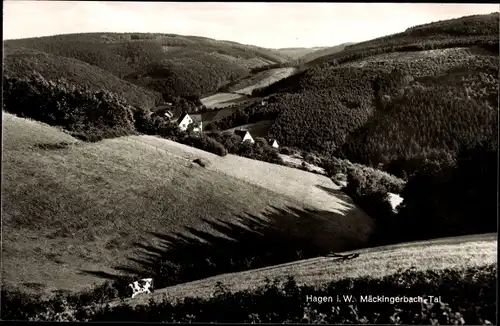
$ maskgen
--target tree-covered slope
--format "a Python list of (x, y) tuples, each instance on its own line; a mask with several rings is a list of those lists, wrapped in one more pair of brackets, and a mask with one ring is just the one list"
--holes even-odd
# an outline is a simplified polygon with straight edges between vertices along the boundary
[[(468, 17), (418, 26), (399, 34), (356, 45), (338, 53), (338, 58), (350, 58), (342, 62), (323, 58), (327, 64), (316, 64), (294, 75), (262, 89), (255, 89), (254, 95), (267, 97), (267, 105), (254, 104), (244, 109), (237, 110), (232, 117), (227, 117), (216, 124), (228, 129), (239, 124), (252, 123), (262, 120), (275, 119), (268, 136), (277, 138), (279, 144), (332, 154), (365, 164), (377, 165), (381, 163), (385, 165), (400, 159), (410, 160), (415, 157), (454, 157), (460, 149), (495, 141), (498, 107), (498, 50), (488, 46), (498, 40), (498, 14)], [(424, 50), (430, 44), (437, 44), (436, 48)], [(417, 44), (425, 46), (402, 49)], [(356, 50), (359, 56), (349, 56)]]
[(219, 41), (207, 38), (169, 34), (97, 33), (86, 34), (70, 34), (5, 41), (4, 46), (15, 48), (23, 47), (79, 60), (98, 67), (117, 76), (159, 92), (167, 96), (196, 96), (215, 91), (221, 86), (237, 78), (247, 75), (250, 68), (289, 61), (289, 57), (263, 48), (226, 41)]
[(115, 75), (96, 66), (81, 61), (76, 59), (64, 57), (31, 49), (23, 48), (15, 48), (5, 47), (4, 52), (4, 60), (3, 71), (4, 77), (9, 78), (17, 77), (22, 78), (33, 75), (38, 73), (48, 80), (55, 81), (61, 78), (72, 85), (87, 87), (95, 91), (99, 91), (106, 90), (116, 94), (128, 102), (129, 104), (146, 108), (151, 108), (157, 105), (162, 101), (162, 97), (160, 93), (136, 85), (119, 78)]
[(416, 26), (409, 28), (403, 32), (382, 37), (376, 39), (347, 46), (345, 50), (341, 52), (321, 57), (314, 60), (310, 61), (310, 65), (322, 64), (338, 64), (382, 53), (388, 53), (402, 51), (414, 51), (456, 47), (479, 45), (497, 53), (499, 44), (499, 12), (486, 15), (476, 15), (441, 21)]

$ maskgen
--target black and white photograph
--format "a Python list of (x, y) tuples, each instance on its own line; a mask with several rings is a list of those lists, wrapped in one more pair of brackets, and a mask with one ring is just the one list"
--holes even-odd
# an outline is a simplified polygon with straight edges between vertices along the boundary
[(430, 3), (45, 1), (3, 0), (1, 228), (1, 320), (8, 321), (316, 324), (497, 325), (497, 269), (500, 5), (496, 4)]

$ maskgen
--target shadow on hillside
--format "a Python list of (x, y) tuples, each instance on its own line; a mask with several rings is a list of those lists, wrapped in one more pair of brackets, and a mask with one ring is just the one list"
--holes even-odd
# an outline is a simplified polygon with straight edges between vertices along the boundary
[[(201, 279), (220, 274), (235, 272), (264, 267), (325, 255), (333, 251), (353, 250), (366, 246), (366, 242), (369, 237), (369, 227), (361, 228), (357, 225), (361, 221), (341, 213), (291, 208), (273, 208), (264, 212), (259, 216), (247, 214), (243, 216), (235, 217), (234, 221), (216, 221), (204, 219), (205, 230), (188, 227), (185, 233), (165, 234), (154, 232), (149, 233), (151, 240), (149, 244), (136, 243), (138, 254), (125, 265), (114, 267), (117, 271), (136, 277), (154, 277), (156, 289), (177, 284)], [(98, 271), (82, 271), (98, 277), (117, 281), (120, 276)]]
[(327, 187), (320, 185), (316, 185), (316, 187), (332, 195), (333, 196), (342, 200), (344, 205), (351, 209), (355, 208), (355, 205), (351, 202), (353, 202), (351, 198), (341, 190), (339, 189), (335, 189)]

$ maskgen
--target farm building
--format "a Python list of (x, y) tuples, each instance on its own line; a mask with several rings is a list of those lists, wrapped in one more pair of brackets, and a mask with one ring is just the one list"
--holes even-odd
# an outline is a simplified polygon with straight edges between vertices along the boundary
[(246, 130), (235, 130), (234, 133), (242, 138), (242, 142), (249, 141), (253, 144), (255, 142), (250, 133)]
[(192, 122), (194, 125), (193, 131), (198, 132), (202, 132), (202, 120), (197, 117), (192, 117), (188, 114), (186, 113), (182, 115), (177, 119), (177, 123), (180, 129), (184, 131), (187, 130), (188, 127)]
[(276, 139), (269, 139), (268, 142), (269, 145), (275, 148), (279, 148), (278, 141), (277, 143)]

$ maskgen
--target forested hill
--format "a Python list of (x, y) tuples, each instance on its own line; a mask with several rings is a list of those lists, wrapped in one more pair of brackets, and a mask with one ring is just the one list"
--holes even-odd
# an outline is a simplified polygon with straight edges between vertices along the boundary
[(222, 129), (239, 124), (251, 123), (263, 120), (274, 120), (268, 136), (277, 138), (280, 144), (331, 154), (369, 165), (389, 167), (399, 161), (400, 166), (398, 174), (407, 169), (401, 167), (402, 161), (422, 160), (431, 157), (437, 160), (452, 160), (460, 150), (480, 144), (487, 144), (488, 148), (495, 148), (497, 131), (499, 74), (498, 55), (499, 19), (497, 14), (472, 16), (413, 27), (404, 32), (371, 41), (353, 45), (334, 55), (324, 57), (301, 72), (262, 89), (254, 91), (254, 95), (267, 97), (268, 105), (262, 106), (256, 104), (234, 113), (232, 117), (226, 118), (216, 124)]
[[(71, 34), (3, 41), (6, 48), (28, 48), (58, 56), (77, 60), (100, 68), (118, 77), (160, 93), (166, 98), (175, 96), (188, 97), (199, 97), (203, 94), (213, 92), (223, 85), (249, 74), (251, 68), (290, 61), (290, 57), (268, 49), (226, 41), (220, 41), (201, 37), (166, 34), (116, 33), (86, 33), (84, 34)], [(34, 52), (28, 52), (24, 56), (32, 56)], [(58, 67), (55, 61), (53, 67)], [(60, 77), (64, 77), (63, 71)]]
[(498, 53), (499, 39), (499, 34), (498, 30), (499, 22), (499, 12), (486, 15), (476, 15), (441, 21), (416, 26), (409, 28), (403, 32), (347, 46), (344, 51), (321, 57), (314, 60), (310, 61), (310, 65), (325, 64), (338, 64), (378, 54), (406, 51), (414, 51), (477, 45)]
[(92, 90), (97, 91), (106, 90), (119, 95), (130, 104), (147, 109), (153, 108), (163, 102), (162, 95), (158, 92), (141, 87), (126, 81), (109, 72), (98, 67), (76, 59), (59, 56), (57, 55), (21, 47), (17, 48), (6, 47), (4, 50), (4, 61), (3, 74), (4, 80), (12, 77), (22, 78), (39, 74), (49, 81), (64, 80), (72, 85), (90, 88)]

